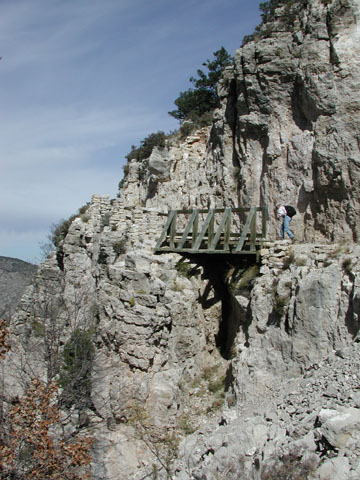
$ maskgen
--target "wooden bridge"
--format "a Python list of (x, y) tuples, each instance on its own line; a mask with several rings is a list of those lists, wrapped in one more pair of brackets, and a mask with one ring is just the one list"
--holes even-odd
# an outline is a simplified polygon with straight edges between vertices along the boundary
[(268, 213), (266, 207), (236, 208), (229, 208), (216, 209), (172, 210), (168, 213), (167, 220), (155, 248), (156, 253), (168, 252), (200, 254), (258, 254), (262, 244), (266, 238)]

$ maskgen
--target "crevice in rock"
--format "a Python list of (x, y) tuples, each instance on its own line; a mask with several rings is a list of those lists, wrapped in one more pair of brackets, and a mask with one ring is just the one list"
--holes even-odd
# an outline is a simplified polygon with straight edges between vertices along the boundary
[(225, 111), (225, 118), (227, 123), (231, 129), (234, 138), (236, 126), (237, 111), (236, 100), (236, 83), (235, 79), (232, 79), (229, 84), (228, 89), (228, 97), (226, 106)]
[[(244, 98), (245, 103), (246, 107), (246, 111), (240, 113), (248, 115), (250, 112), (249, 103), (248, 94), (245, 81), (246, 81), (246, 70), (245, 65), (244, 58), (242, 55), (241, 60), (241, 64), (244, 81), (242, 83)], [(256, 51), (255, 54), (256, 56)]]
[(345, 324), (350, 334), (355, 338), (359, 330), (359, 324), (358, 320), (360, 313), (360, 301), (356, 293), (354, 282), (351, 291), (349, 295), (349, 306), (345, 318)]
[[(215, 337), (216, 346), (222, 357), (227, 360), (231, 359), (233, 355), (233, 348), (235, 340), (240, 328), (242, 328), (247, 343), (248, 340), (249, 316), (248, 309), (244, 309), (238, 302), (236, 298), (236, 289), (234, 289), (232, 284), (238, 282), (244, 272), (248, 272), (250, 268), (254, 267), (254, 256), (247, 257), (238, 255), (183, 255), (192, 262), (204, 268), (204, 277), (208, 282), (203, 293), (199, 299), (203, 309), (209, 308), (218, 302), (221, 302), (221, 317), (219, 321), (218, 331)], [(248, 284), (242, 287), (242, 292), (248, 294), (251, 287), (251, 279)], [(212, 288), (216, 294), (209, 301), (208, 296)], [(230, 279), (229, 277), (229, 271), (233, 271)], [(259, 271), (256, 269), (256, 275)]]
[(172, 329), (172, 322), (168, 322), (170, 323), (165, 324), (165, 326), (164, 326), (167, 330), (169, 334), (171, 333)]
[(233, 385), (235, 380), (233, 370), (233, 366), (231, 362), (230, 361), (228, 368), (226, 372), (224, 385), (225, 389), (224, 387), (225, 392), (229, 391), (230, 389)]
[(157, 181), (153, 178), (151, 176), (148, 184), (148, 188), (147, 191), (146, 200), (154, 198), (158, 191), (158, 181)]
[[(320, 454), (320, 458), (325, 457), (323, 456), (330, 457), (338, 450), (336, 448), (332, 446), (326, 438), (325, 436), (322, 436), (318, 442), (317, 443), (317, 449), (316, 451)], [(319, 424), (320, 423), (316, 422), (315, 426)]]
[(340, 64), (340, 60), (335, 49), (333, 41), (334, 36), (332, 26), (332, 15), (329, 9), (326, 16), (326, 28), (328, 33), (329, 39), (329, 61), (331, 65), (339, 66)]
[(216, 346), (221, 354), (223, 358), (228, 360), (231, 355), (231, 347), (233, 343), (233, 330), (232, 325), (230, 320), (231, 318), (232, 307), (231, 304), (231, 297), (229, 293), (226, 288), (221, 288), (222, 292), (221, 293), (222, 310), (221, 319), (219, 325), (219, 329), (217, 334), (215, 338), (216, 342)]
[(61, 271), (64, 271), (64, 252), (62, 247), (58, 247), (56, 251), (56, 258), (58, 266)]
[(303, 131), (307, 130), (312, 131), (312, 124), (311, 120), (315, 120), (315, 118), (310, 120), (304, 112), (304, 105), (306, 102), (304, 96), (304, 86), (302, 82), (298, 76), (295, 80), (293, 88), (291, 100), (292, 104), (292, 109), (293, 119), (296, 125)]

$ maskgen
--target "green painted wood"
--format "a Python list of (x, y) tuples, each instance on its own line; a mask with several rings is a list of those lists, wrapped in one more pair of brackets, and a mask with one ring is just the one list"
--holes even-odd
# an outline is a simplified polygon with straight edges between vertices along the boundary
[(267, 235), (267, 225), (268, 215), (268, 211), (267, 207), (262, 207), (262, 238), (265, 239)]
[(214, 209), (210, 209), (204, 223), (202, 227), (199, 235), (198, 235), (193, 247), (194, 250), (198, 250), (200, 246), (209, 227), (211, 221), (214, 217)]
[[(223, 254), (230, 253), (230, 247), (236, 247), (231, 249), (231, 254), (256, 254), (258, 259), (260, 249), (267, 233), (267, 222), (268, 216), (266, 207), (257, 207), (233, 209), (229, 207), (222, 209), (216, 209), (204, 210), (200, 209), (190, 210), (170, 210), (166, 223), (156, 244), (155, 252), (171, 252), (201, 254), (205, 253), (210, 254)], [(248, 213), (245, 224), (241, 232), (231, 232), (232, 218), (232, 213)], [(186, 226), (184, 231), (176, 231), (177, 214), (192, 214)], [(219, 212), (223, 214), (214, 236), (215, 214)], [(257, 212), (261, 212), (261, 232), (257, 232), (257, 227), (256, 218)], [(199, 233), (199, 213), (207, 213), (205, 221), (202, 225)], [(206, 241), (206, 247), (201, 248), (201, 245)], [(168, 242), (168, 246), (161, 246), (164, 242)]]
[(227, 217), (224, 227), (224, 238), (223, 249), (227, 251), (230, 250), (229, 245), (230, 241), (230, 237), (231, 231), (230, 233), (231, 227), (231, 208), (228, 216)]
[(174, 249), (175, 245), (176, 227), (177, 213), (175, 210), (173, 215), (171, 224), (170, 225), (170, 233), (169, 244), (172, 249), (173, 247)]
[(255, 251), (256, 249), (255, 245), (256, 237), (256, 223), (257, 211), (255, 210), (251, 221), (250, 230), (250, 251)]
[(176, 210), (172, 210), (168, 213), (168, 217), (165, 225), (158, 240), (155, 248), (158, 249), (160, 248), (162, 243), (165, 239), (167, 236), (167, 235), (169, 228), (173, 221), (173, 219), (176, 214)]
[(220, 223), (216, 233), (214, 237), (211, 242), (209, 250), (215, 250), (215, 248), (218, 242), (226, 224), (229, 215), (231, 215), (231, 208), (227, 207), (223, 215)]
[(239, 241), (235, 250), (237, 252), (241, 251), (243, 249), (244, 243), (250, 227), (252, 219), (254, 215), (255, 211), (255, 207), (251, 207), (250, 211), (241, 234)]
[(213, 213), (214, 211), (214, 215), (211, 217), (208, 232), (208, 241), (207, 248), (210, 249), (214, 236), (215, 215), (216, 212), (214, 208)]
[(237, 252), (235, 251), (229, 252), (231, 251), (217, 250), (213, 250), (203, 249), (195, 250), (191, 248), (186, 248), (178, 249), (174, 250), (169, 247), (162, 247), (158, 249), (154, 251), (159, 253), (164, 252), (175, 253), (179, 253), (202, 254), (216, 254), (239, 255), (247, 255), (252, 254), (257, 255), (255, 254), (259, 251), (245, 251), (245, 250)]
[(193, 210), (192, 214), (185, 229), (181, 239), (178, 245), (177, 244), (177, 249), (181, 249), (183, 247), (195, 220), (198, 216), (199, 213), (197, 209)]
[(195, 218), (193, 223), (192, 236), (192, 241), (191, 243), (192, 247), (193, 247), (196, 241), (198, 235), (199, 221), (199, 214), (197, 209), (197, 214)]

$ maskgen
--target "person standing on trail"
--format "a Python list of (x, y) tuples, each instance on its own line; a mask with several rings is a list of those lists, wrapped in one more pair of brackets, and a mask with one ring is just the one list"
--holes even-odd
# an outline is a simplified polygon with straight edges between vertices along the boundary
[(286, 233), (293, 242), (294, 240), (294, 236), (290, 229), (289, 230), (289, 225), (292, 219), (292, 217), (288, 214), (286, 206), (285, 206), (281, 204), (277, 204), (276, 208), (277, 212), (277, 216), (280, 221), (281, 219), (280, 235), (281, 239), (284, 239)]

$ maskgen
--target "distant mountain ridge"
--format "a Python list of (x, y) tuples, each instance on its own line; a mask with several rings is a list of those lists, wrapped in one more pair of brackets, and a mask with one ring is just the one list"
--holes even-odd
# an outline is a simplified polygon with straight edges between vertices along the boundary
[(1, 256), (0, 257), (0, 317), (9, 317), (14, 311), (20, 300), (20, 299), (26, 288), (31, 282), (34, 275), (37, 269), (37, 266), (19, 259)]

